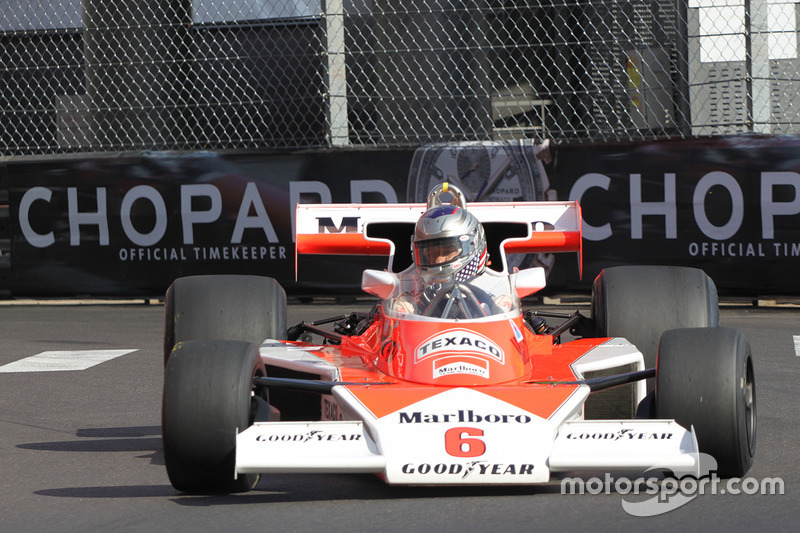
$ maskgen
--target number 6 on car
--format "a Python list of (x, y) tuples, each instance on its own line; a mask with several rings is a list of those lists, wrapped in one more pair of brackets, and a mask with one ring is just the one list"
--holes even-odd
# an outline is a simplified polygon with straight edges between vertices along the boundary
[(466, 427), (457, 427), (449, 429), (445, 433), (445, 449), (448, 454), (455, 457), (477, 457), (483, 455), (486, 451), (486, 445), (482, 440), (474, 437), (484, 436), (484, 432), (482, 429)]

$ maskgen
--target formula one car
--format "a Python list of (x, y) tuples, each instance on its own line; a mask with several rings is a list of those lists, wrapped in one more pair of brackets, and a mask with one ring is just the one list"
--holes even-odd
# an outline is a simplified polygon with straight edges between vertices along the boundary
[(407, 246), (415, 224), (431, 205), (447, 205), (441, 190), (425, 204), (297, 205), (296, 253), (387, 255), (387, 270), (364, 270), (361, 288), (378, 299), (373, 311), (333, 317), (331, 331), (320, 322), (287, 326), (286, 293), (273, 278), (253, 276), (195, 276), (177, 279), (166, 294), (165, 365), (162, 422), (165, 462), (170, 481), (177, 490), (193, 493), (242, 492), (254, 487), (262, 473), (374, 473), (390, 484), (537, 484), (549, 482), (552, 472), (646, 470), (654, 467), (679, 472), (698, 472), (701, 452), (715, 457), (722, 476), (742, 476), (753, 462), (756, 440), (756, 403), (753, 364), (749, 343), (739, 331), (719, 327), (717, 293), (712, 281), (701, 270), (671, 267), (617, 267), (604, 270), (593, 283), (591, 317), (523, 309), (521, 301), (546, 286), (542, 268), (508, 272), (505, 254), (572, 252), (582, 255), (580, 206), (575, 202), (482, 203), (466, 206), (451, 186), (455, 206), (468, 209), (484, 225), (492, 265), (485, 272), (493, 284), (492, 295), (469, 280), (444, 285), (421, 306), (410, 297), (422, 297), (426, 287), (413, 265), (399, 273), (391, 270), (396, 251)]

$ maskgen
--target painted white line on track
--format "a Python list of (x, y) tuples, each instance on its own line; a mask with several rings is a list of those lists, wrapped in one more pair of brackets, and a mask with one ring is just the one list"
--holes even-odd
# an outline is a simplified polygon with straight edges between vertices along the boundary
[(83, 370), (135, 351), (135, 349), (122, 349), (118, 350), (85, 350), (63, 351), (47, 351), (1, 366), (0, 373), (48, 372), (55, 371), (70, 371)]
[(800, 357), (800, 335), (796, 335), (792, 337), (794, 338), (793, 339), (795, 354), (798, 357)]

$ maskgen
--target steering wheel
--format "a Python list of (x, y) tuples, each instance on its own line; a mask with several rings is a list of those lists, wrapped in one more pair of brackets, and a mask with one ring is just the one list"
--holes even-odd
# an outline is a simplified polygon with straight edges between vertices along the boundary
[(482, 307), (472, 288), (465, 284), (461, 283), (457, 283), (450, 289), (443, 289), (438, 292), (424, 310), (422, 316), (456, 319), (461, 318), (480, 318), (488, 315), (487, 311)]

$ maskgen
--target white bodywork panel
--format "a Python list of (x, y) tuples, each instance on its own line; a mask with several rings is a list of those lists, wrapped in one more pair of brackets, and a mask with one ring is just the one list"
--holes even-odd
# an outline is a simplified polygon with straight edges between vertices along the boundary
[[(587, 372), (591, 372), (633, 365), (634, 371), (645, 370), (644, 358), (640, 351), (632, 344), (623, 338), (613, 338), (600, 345), (593, 348), (577, 360), (571, 364), (571, 368), (576, 375), (583, 378)], [(635, 401), (637, 405), (646, 396), (646, 383), (643, 379), (635, 383)]]
[[(535, 484), (549, 481), (551, 472), (579, 470), (627, 470), (644, 471), (651, 467), (673, 468), (681, 472), (694, 471), (698, 463), (698, 449), (694, 432), (670, 420), (619, 420), (581, 421), (582, 406), (589, 394), (589, 386), (581, 385), (547, 420), (474, 388), (443, 388), (441, 392), (378, 418), (345, 386), (335, 386), (326, 401), (335, 401), (340, 420), (308, 422), (259, 422), (237, 435), (236, 473), (375, 473), (391, 484)], [(588, 351), (572, 364), (575, 374), (627, 365), (641, 370), (644, 364), (640, 353), (624, 339), (613, 339)], [(261, 348), (262, 358), (270, 364), (318, 374), (324, 379), (336, 379), (337, 367), (301, 347), (288, 347), (275, 341), (266, 341)]]

